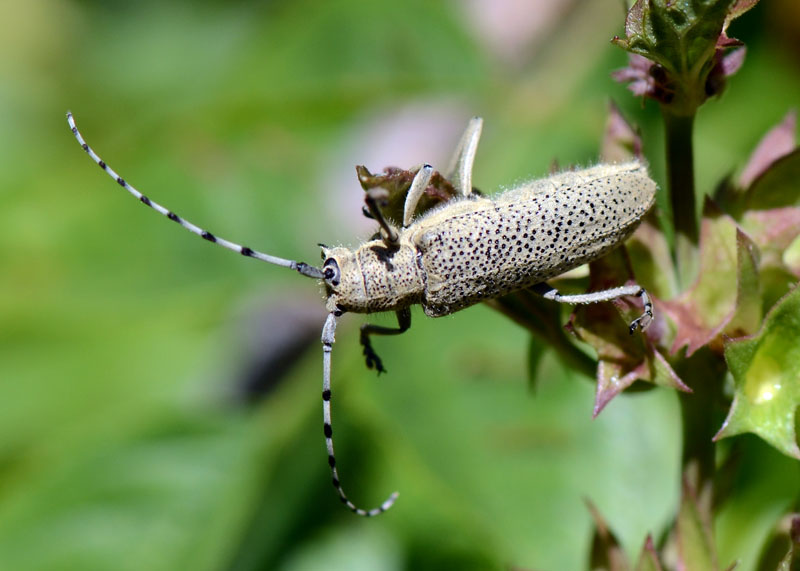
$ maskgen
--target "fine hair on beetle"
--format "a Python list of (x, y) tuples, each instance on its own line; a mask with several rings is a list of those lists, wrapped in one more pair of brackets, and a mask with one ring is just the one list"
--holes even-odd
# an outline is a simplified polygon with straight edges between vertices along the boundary
[(340, 481), (334, 451), (331, 418), (331, 355), (338, 318), (345, 313), (396, 312), (398, 327), (362, 324), (360, 340), (368, 367), (385, 370), (370, 341), (371, 335), (397, 335), (411, 327), (410, 306), (420, 304), (427, 316), (438, 317), (526, 288), (553, 301), (571, 304), (606, 302), (625, 296), (640, 297), (645, 311), (630, 324), (630, 332), (648, 327), (653, 318), (653, 306), (645, 289), (634, 284), (586, 294), (562, 295), (545, 281), (601, 257), (628, 238), (654, 203), (657, 185), (648, 175), (646, 164), (638, 160), (617, 164), (600, 164), (586, 169), (567, 171), (542, 179), (530, 181), (491, 197), (480, 195), (472, 189), (472, 168), (482, 128), (482, 118), (471, 119), (444, 174), (458, 196), (415, 218), (414, 213), (433, 176), (440, 176), (428, 163), (411, 170), (415, 173), (405, 198), (401, 227), (394, 226), (381, 211), (387, 191), (378, 187), (365, 190), (365, 214), (377, 222), (379, 231), (375, 238), (354, 249), (322, 246), (322, 267), (273, 256), (227, 240), (198, 227), (143, 195), (108, 166), (85, 142), (69, 111), (66, 118), (76, 139), (92, 159), (125, 190), (146, 205), (208, 241), (251, 258), (290, 269), (321, 282), (327, 295), (326, 308), (329, 313), (322, 327), (323, 371), (323, 426), (332, 482), (341, 500), (354, 514), (374, 517), (390, 508), (399, 494), (393, 493), (378, 507), (364, 511), (348, 499)]

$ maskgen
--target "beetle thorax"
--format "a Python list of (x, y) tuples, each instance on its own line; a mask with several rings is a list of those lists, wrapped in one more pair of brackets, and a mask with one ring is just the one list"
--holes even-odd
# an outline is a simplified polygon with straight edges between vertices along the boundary
[(398, 246), (388, 248), (382, 240), (374, 240), (364, 244), (354, 251), (343, 248), (324, 249), (323, 253), (326, 258), (322, 268), (326, 274), (325, 283), (328, 294), (327, 307), (330, 312), (336, 310), (363, 313), (397, 310), (420, 303), (424, 290), (424, 280), (416, 259), (416, 249), (403, 239)]

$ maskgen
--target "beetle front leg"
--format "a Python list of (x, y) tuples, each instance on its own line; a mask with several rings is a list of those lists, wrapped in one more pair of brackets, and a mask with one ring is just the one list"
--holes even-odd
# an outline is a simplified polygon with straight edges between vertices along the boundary
[(365, 324), (361, 326), (360, 342), (363, 348), (363, 353), (366, 359), (366, 364), (369, 369), (375, 368), (379, 374), (385, 371), (381, 360), (372, 347), (369, 335), (397, 335), (409, 330), (411, 323), (411, 315), (409, 307), (396, 312), (398, 323), (398, 328), (387, 327), (371, 324)]
[(587, 304), (614, 300), (626, 296), (636, 296), (642, 299), (644, 306), (644, 311), (642, 315), (631, 322), (629, 328), (631, 335), (639, 327), (643, 332), (651, 323), (653, 319), (653, 305), (645, 289), (638, 285), (623, 286), (606, 290), (584, 294), (562, 295), (555, 288), (543, 282), (533, 286), (531, 290), (547, 299), (562, 303), (575, 304)]
[(396, 229), (389, 224), (380, 209), (379, 205), (385, 205), (389, 195), (388, 191), (382, 188), (371, 188), (365, 192), (365, 200), (367, 211), (371, 218), (375, 219), (380, 226), (382, 238), (388, 247), (392, 247), (397, 245), (399, 237)]

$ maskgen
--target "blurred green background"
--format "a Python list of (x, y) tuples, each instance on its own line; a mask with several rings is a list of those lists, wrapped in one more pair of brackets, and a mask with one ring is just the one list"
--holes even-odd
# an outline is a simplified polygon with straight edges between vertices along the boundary
[[(585, 498), (598, 505), (630, 554), (636, 554), (649, 531), (658, 537), (669, 523), (679, 495), (679, 419), (675, 395), (665, 389), (621, 396), (592, 422), (593, 384), (548, 357), (540, 370), (535, 392), (528, 391), (527, 332), (482, 305), (436, 321), (415, 310), (411, 332), (374, 343), (389, 372), (379, 378), (364, 367), (356, 333), (365, 316), (342, 318), (333, 355), (334, 421), (342, 483), (358, 506), (372, 508), (394, 489), (402, 492), (394, 509), (377, 519), (357, 518), (342, 508), (330, 484), (324, 449), (320, 401), (322, 296), (311, 281), (206, 244), (135, 202), (94, 165), (71, 137), (63, 114), (72, 109), (86, 139), (110, 165), (146, 194), (213, 233), (280, 256), (317, 262), (317, 243), (355, 245), (370, 234), (353, 165), (408, 167), (425, 160), (443, 168), (461, 131), (473, 114), (486, 118), (473, 183), (486, 192), (547, 172), (551, 164), (588, 164), (597, 159), (609, 97), (642, 127), (656, 178), (663, 181), (661, 131), (657, 109), (632, 98), (608, 76), (627, 60), (608, 40), (622, 31), (625, 10), (620, 0), (462, 1), (301, 0), (261, 2), (1, 0), (0, 50), (0, 569), (237, 569), (577, 569), (585, 567), (592, 529)], [(743, 161), (763, 132), (800, 101), (797, 8), (790, 0), (757, 7), (730, 31), (749, 44), (748, 60), (720, 100), (708, 103), (699, 115), (696, 146), (699, 188), (706, 191)], [(741, 556), (746, 570), (771, 524), (797, 491), (796, 474), (776, 452), (745, 436), (746, 446), (761, 447), (762, 470), (743, 475), (744, 499), (724, 513), (719, 528), (722, 562)], [(392, 325), (392, 315), (368, 319)]]

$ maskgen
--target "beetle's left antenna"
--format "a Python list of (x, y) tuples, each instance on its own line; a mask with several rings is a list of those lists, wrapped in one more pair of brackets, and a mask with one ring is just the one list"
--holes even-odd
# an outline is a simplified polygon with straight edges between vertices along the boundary
[(129, 184), (102, 160), (84, 140), (76, 125), (72, 112), (67, 112), (67, 120), (75, 137), (83, 149), (99, 166), (121, 186), (140, 201), (190, 231), (206, 240), (238, 253), (258, 260), (298, 271), (302, 275), (317, 279), (323, 279), (323, 274), (321, 270), (305, 263), (289, 260), (266, 254), (216, 236), (186, 220), (159, 204), (151, 200)]

